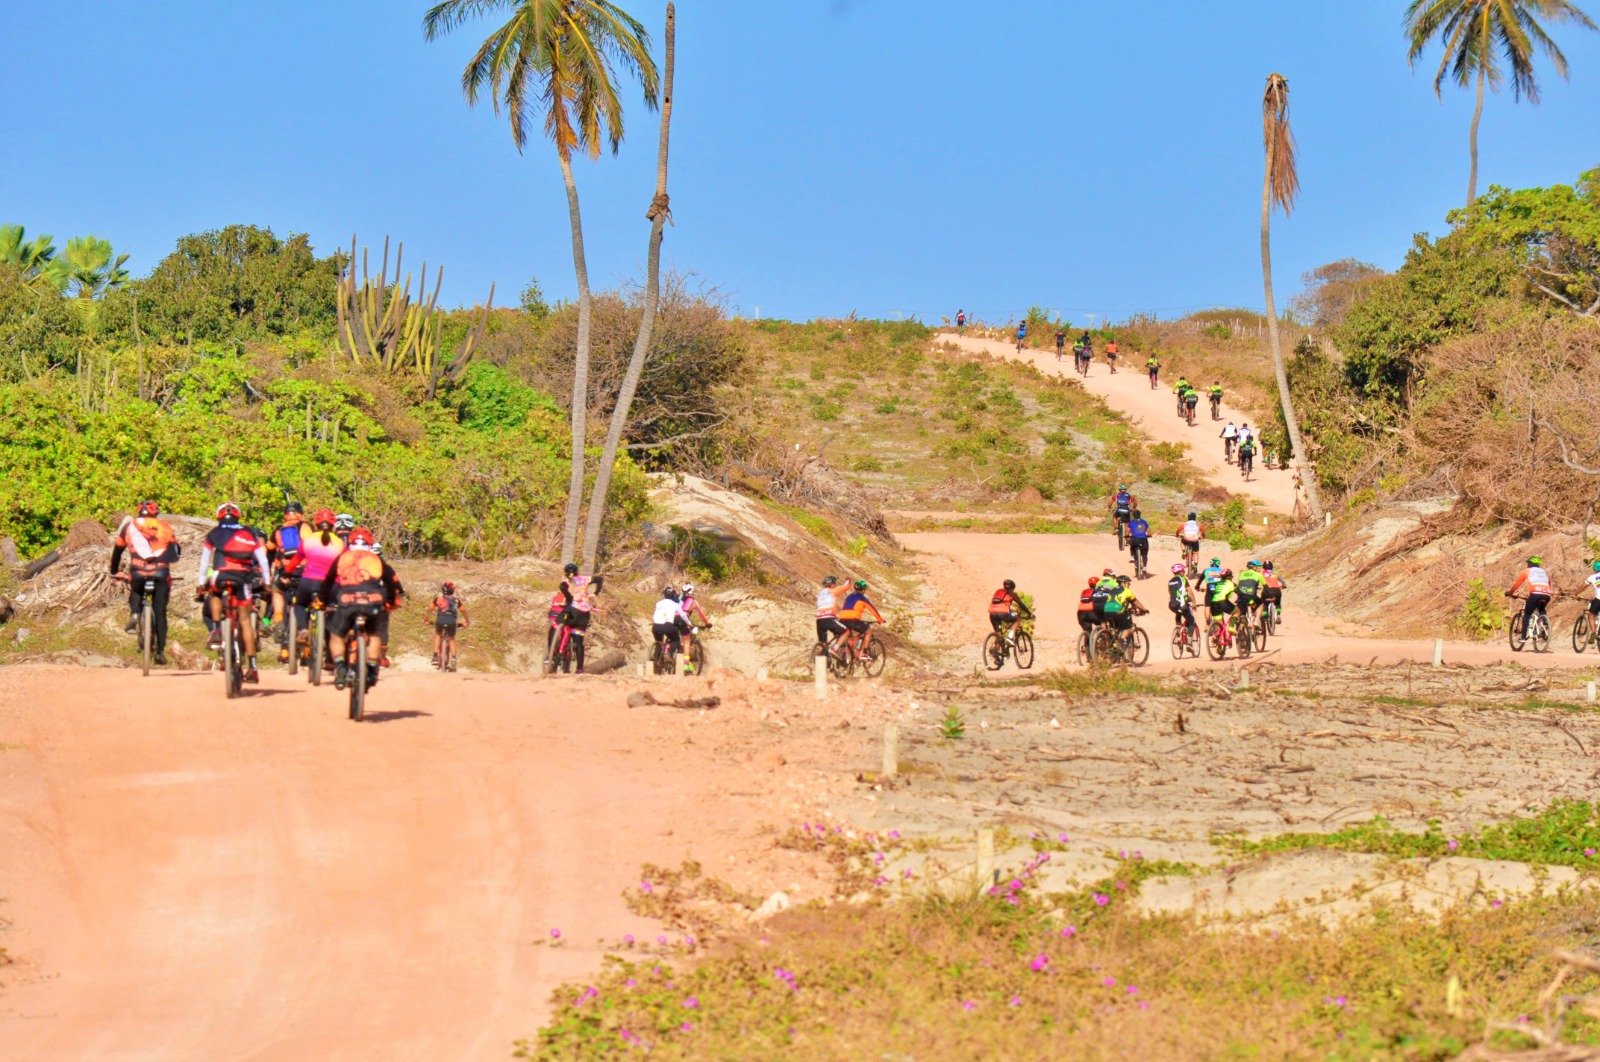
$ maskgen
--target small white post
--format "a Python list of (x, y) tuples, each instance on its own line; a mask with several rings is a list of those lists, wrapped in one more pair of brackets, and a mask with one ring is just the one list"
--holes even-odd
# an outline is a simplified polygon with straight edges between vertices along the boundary
[(816, 699), (821, 700), (825, 699), (827, 694), (827, 659), (820, 655), (814, 658), (814, 689)]
[(769, 669), (764, 665), (758, 667), (756, 677), (757, 681), (763, 683), (769, 680)]
[(1325, 527), (1331, 527), (1332, 513), (1330, 512), (1325, 512)]
[(1596, 682), (1591, 680), (1586, 683), (1586, 697), (1587, 701), (1592, 703), (1596, 701)]
[(1251, 685), (1251, 677), (1248, 669), (1241, 669), (1239, 685), (1238, 686), (1239, 689), (1248, 689)]
[(641, 664), (636, 665), (636, 673), (638, 677), (643, 678), (647, 676), (647, 665), (641, 663)]
[(1443, 649), (1444, 643), (1442, 638), (1435, 638), (1434, 643), (1432, 661), (1433, 668), (1442, 668)]
[(881, 775), (886, 779), (892, 779), (896, 777), (898, 772), (898, 726), (892, 722), (885, 725)]
[(992, 828), (985, 827), (978, 830), (975, 875), (976, 885), (981, 890), (992, 883), (994, 875), (994, 832)]

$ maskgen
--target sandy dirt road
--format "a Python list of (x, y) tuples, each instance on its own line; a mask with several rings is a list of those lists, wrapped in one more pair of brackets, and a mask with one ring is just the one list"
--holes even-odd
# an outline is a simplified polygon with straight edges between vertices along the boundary
[[(899, 534), (902, 543), (919, 554), (933, 593), (935, 626), (941, 640), (970, 647), (976, 664), (982, 640), (990, 629), (986, 613), (989, 597), (1005, 578), (1013, 578), (1021, 591), (1032, 594), (1039, 617), (1035, 629), (1038, 657), (1035, 668), (1075, 664), (1076, 608), (1087, 579), (1108, 567), (1131, 575), (1131, 566), (1110, 534), (1066, 535), (936, 532)], [(1256, 663), (1316, 663), (1335, 658), (1347, 662), (1401, 663), (1407, 661), (1431, 663), (1433, 646), (1430, 640), (1400, 641), (1343, 636), (1328, 631), (1329, 622), (1296, 608), (1293, 571), (1286, 571), (1285, 617), (1280, 637), (1270, 640), (1267, 653), (1251, 657)], [(1168, 646), (1173, 623), (1166, 601), (1170, 566), (1180, 560), (1176, 538), (1165, 536), (1152, 540), (1150, 576), (1132, 587), (1151, 614), (1140, 621), (1153, 643), (1148, 667), (1164, 670), (1179, 667), (1216, 667), (1208, 658), (1174, 663)], [(1577, 667), (1587, 663), (1556, 638), (1549, 653), (1511, 652), (1503, 640), (1487, 644), (1447, 641), (1443, 658), (1449, 663), (1478, 664), (1515, 661), (1529, 667)], [(1201, 557), (1202, 564), (1217, 556), (1238, 572), (1251, 555), (1229, 551), (1224, 543), (1206, 542)], [(1015, 674), (1007, 668), (999, 677)]]
[(646, 860), (673, 866), (687, 855), (723, 862), (754, 834), (758, 801), (729, 800), (728, 789), (763, 790), (715, 759), (685, 713), (630, 712), (619, 684), (477, 676), (389, 675), (372, 693), (373, 721), (357, 726), (343, 717), (344, 697), (269, 670), (259, 693), (229, 704), (214, 675), (16, 666), (0, 674), (0, 943), (16, 962), (0, 971), (0, 1056), (9, 1062), (502, 1059), (540, 1024), (551, 988), (598, 966), (601, 941), (660, 930), (627, 912), (620, 896)]
[(1251, 418), (1223, 399), (1221, 424), (1211, 421), (1208, 402), (1203, 399), (1193, 428), (1176, 416), (1172, 386), (1175, 381), (1165, 379), (1157, 389), (1150, 389), (1141, 359), (1111, 375), (1102, 355), (1097, 357), (1087, 377), (1079, 377), (1073, 372), (1070, 352), (1058, 363), (1054, 352), (1026, 348), (1019, 354), (1014, 344), (944, 332), (938, 338), (966, 351), (1025, 362), (1047, 375), (1070, 376), (1125, 416), (1152, 441), (1188, 445), (1188, 458), (1209, 479), (1236, 494), (1246, 496), (1278, 513), (1292, 514), (1294, 506), (1294, 473), (1283, 470), (1266, 471), (1260, 459), (1249, 482), (1243, 481), (1237, 468), (1225, 462), (1220, 432), (1227, 421), (1249, 422)]

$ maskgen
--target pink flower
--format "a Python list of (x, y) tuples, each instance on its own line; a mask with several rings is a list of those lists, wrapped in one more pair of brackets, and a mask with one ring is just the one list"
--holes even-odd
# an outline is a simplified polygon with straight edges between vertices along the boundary
[(1107, 976), (1102, 982), (1105, 987), (1115, 987), (1116, 981), (1114, 977)]
[(697, 998), (693, 996), (689, 996), (682, 1004), (686, 1009), (696, 1009), (699, 1005)]
[(1065, 833), (1060, 833), (1058, 836), (1058, 842), (1064, 844), (1069, 842), (1069, 836)]
[(963, 1009), (970, 1012), (976, 1009), (976, 1004), (971, 1001), (963, 1001), (962, 1005)]
[(888, 836), (891, 839), (896, 840), (900, 839), (900, 835), (899, 831), (895, 830), (889, 831)]
[(667, 945), (667, 938), (663, 935), (657, 937), (657, 941), (659, 945)]
[(1014, 1008), (1022, 1006), (1020, 995), (1014, 995), (1010, 1001), (1009, 1006)]
[(1503, 901), (1499, 899), (1491, 900), (1491, 907), (1495, 908), (1499, 908), (1503, 906)]
[(635, 942), (635, 937), (631, 934), (625, 934), (623, 938), (623, 943), (626, 945), (631, 947)]
[(1031, 969), (1036, 972), (1043, 971), (1048, 965), (1050, 960), (1047, 954), (1041, 952), (1034, 957), (1030, 964)]
[(1136, 995), (1139, 991), (1137, 987), (1129, 985), (1131, 986), (1126, 986), (1125, 992), (1129, 995)]
[(1141, 1010), (1149, 1010), (1150, 1004), (1146, 1001), (1139, 1001), (1137, 1004), (1137, 1008)]
[(1448, 850), (1453, 851), (1457, 850), (1458, 846), (1458, 842), (1453, 839), (1449, 841), (1447, 846)]
[(653, 894), (653, 888), (650, 882), (646, 880), (641, 882), (640, 887), (641, 892), (648, 894)]
[(1075, 936), (1077, 933), (1076, 926), (1068, 925), (1062, 929), (1060, 935), (1064, 938), (1069, 938)]
[(906, 867), (903, 871), (903, 876), (906, 880), (912, 878), (914, 875), (912, 868)]
[(550, 935), (552, 939), (559, 939), (561, 936), (561, 931), (555, 927), (550, 930)]
[(1105, 906), (1109, 901), (1109, 896), (1103, 894), (1095, 893), (1093, 895), (1094, 902), (1099, 906)]
[(693, 1028), (692, 1022), (685, 1021), (679, 1027), (681, 1032), (691, 1032)]
[(1596, 850), (1593, 848), (1587, 848), (1583, 851), (1585, 856), (1591, 856), (1595, 855)]

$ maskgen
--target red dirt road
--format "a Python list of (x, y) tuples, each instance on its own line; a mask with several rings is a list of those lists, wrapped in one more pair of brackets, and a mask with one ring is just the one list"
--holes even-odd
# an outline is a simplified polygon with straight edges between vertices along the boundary
[(541, 1023), (550, 989), (597, 966), (601, 939), (659, 930), (627, 913), (619, 895), (645, 860), (674, 864), (690, 852), (702, 859), (738, 851), (756, 825), (746, 803), (727, 800), (728, 773), (695, 768), (706, 756), (686, 748), (690, 713), (629, 712), (621, 685), (591, 683), (578, 698), (572, 681), (390, 673), (372, 694), (373, 721), (358, 726), (344, 718), (344, 696), (267, 671), (259, 694), (226, 703), (217, 676), (22, 667), (5, 669), (0, 724), (0, 943), (16, 962), (0, 971), (0, 1056), (8, 1060), (383, 1060), (502, 1059)]

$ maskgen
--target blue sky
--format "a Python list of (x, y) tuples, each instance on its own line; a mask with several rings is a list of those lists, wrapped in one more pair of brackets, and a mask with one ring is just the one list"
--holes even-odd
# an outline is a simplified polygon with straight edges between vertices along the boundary
[[(1214, 305), (1259, 305), (1260, 87), (1273, 69), (1290, 78), (1303, 193), (1294, 217), (1274, 222), (1279, 299), (1294, 293), (1303, 270), (1348, 255), (1396, 267), (1414, 231), (1443, 230), (1445, 212), (1465, 200), (1470, 94), (1448, 88), (1441, 106), (1430, 87), (1436, 52), (1409, 73), (1399, 26), (1403, 0), (1019, 1), (1002, 7), (942, 0), (681, 0), (671, 188), (677, 224), (668, 230), (664, 261), (719, 287), (743, 313), (786, 317), (952, 315), (957, 305), (997, 320), (1039, 303), (1075, 318), (1179, 313)], [(510, 303), (531, 274), (553, 298), (574, 293), (565, 205), (554, 155), (542, 141), (518, 157), (504, 121), (462, 102), (458, 72), (486, 23), (428, 45), (419, 31), (423, 4), (400, 0), (280, 0), (272, 4), (154, 0), (141, 4), (12, 4), (0, 82), (12, 162), (0, 171), (0, 218), (56, 235), (105, 234), (145, 273), (183, 234), (239, 221), (309, 233), (320, 250), (391, 234), (405, 241), (409, 262), (445, 263), (445, 302), (473, 303), (498, 282), (497, 303)], [(1565, 183), (1600, 160), (1600, 33), (1556, 30), (1573, 68), (1565, 83), (1544, 66), (1542, 107), (1491, 96), (1482, 124), (1480, 186)], [(612, 287), (636, 276), (644, 258), (656, 125), (635, 96), (623, 155), (578, 167), (593, 283)], [(629, 0), (627, 7), (658, 31), (665, 0)]]

